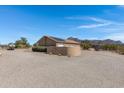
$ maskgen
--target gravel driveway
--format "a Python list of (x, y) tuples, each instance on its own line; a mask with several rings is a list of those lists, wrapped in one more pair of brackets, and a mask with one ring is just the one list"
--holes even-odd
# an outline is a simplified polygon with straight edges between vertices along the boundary
[(36, 87), (34, 88), (53, 87), (51, 88), (60, 87), (64, 88), (73, 87), (79, 88), (82, 87), (104, 87), (108, 88), (113, 87), (124, 87), (124, 56), (114, 53), (99, 51), (100, 52), (92, 51), (82, 51), (82, 55), (79, 57), (70, 57), (62, 56), (50, 55), (42, 53), (31, 52), (26, 50), (18, 50), (12, 51), (0, 50), (2, 54), (4, 55), (0, 56), (0, 87), (21, 87), (25, 88)]

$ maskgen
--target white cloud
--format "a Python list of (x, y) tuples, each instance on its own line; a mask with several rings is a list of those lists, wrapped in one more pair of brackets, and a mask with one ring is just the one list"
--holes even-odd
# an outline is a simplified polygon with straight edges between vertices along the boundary
[(102, 23), (107, 22), (111, 22), (111, 21), (100, 18), (93, 17), (89, 16), (72, 16), (68, 17), (65, 17), (65, 19), (72, 20), (89, 20)]
[(76, 28), (94, 28), (106, 26), (111, 24), (109, 23), (104, 23), (102, 24), (96, 24), (84, 25), (79, 26)]
[(93, 24), (83, 25), (77, 26), (78, 29), (85, 28), (94, 28), (106, 26), (113, 24), (115, 23), (113, 22), (112, 21), (100, 18), (93, 17), (87, 16), (72, 16), (70, 17), (65, 17), (66, 19), (73, 20), (82, 20), (80, 21), (86, 20), (96, 22)]
[(114, 24), (114, 22), (107, 20), (99, 18), (92, 17), (88, 17), (87, 16), (88, 20), (95, 21), (97, 23), (86, 25), (81, 25), (76, 28), (94, 28), (106, 26), (113, 24)]
[(92, 17), (87, 17), (88, 19), (86, 20), (90, 20), (96, 22), (94, 24), (82, 25), (81, 25), (76, 28), (95, 28), (102, 27), (106, 27), (107, 30), (108, 28), (111, 29), (115, 30), (113, 29), (120, 30), (124, 29), (124, 23), (117, 22), (113, 21), (100, 18)]
[(114, 23), (112, 21), (100, 18), (93, 17), (89, 17), (90, 20), (101, 23)]

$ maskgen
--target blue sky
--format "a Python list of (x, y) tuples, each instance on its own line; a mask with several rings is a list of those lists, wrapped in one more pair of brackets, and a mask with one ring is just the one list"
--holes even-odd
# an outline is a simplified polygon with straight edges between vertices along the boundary
[(124, 6), (88, 6), (85, 5), (81, 6), (0, 6), (0, 43), (5, 44), (11, 42), (13, 42), (21, 37), (26, 37), (32, 45), (34, 43), (44, 35), (56, 36), (61, 38), (74, 37), (82, 39), (107, 39), (120, 40), (124, 43)]

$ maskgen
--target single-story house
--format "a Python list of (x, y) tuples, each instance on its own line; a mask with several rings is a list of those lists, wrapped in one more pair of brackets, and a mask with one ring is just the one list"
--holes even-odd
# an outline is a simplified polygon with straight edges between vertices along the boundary
[(47, 53), (52, 54), (62, 55), (75, 56), (79, 56), (81, 54), (80, 43), (72, 40), (66, 40), (59, 38), (51, 36), (44, 36), (35, 44), (41, 46), (45, 46), (47, 49)]
[(44, 36), (35, 44), (42, 46), (51, 46), (62, 47), (66, 46), (64, 47), (75, 46), (79, 46), (80, 44), (81, 43), (71, 40), (66, 40), (59, 38), (51, 36)]

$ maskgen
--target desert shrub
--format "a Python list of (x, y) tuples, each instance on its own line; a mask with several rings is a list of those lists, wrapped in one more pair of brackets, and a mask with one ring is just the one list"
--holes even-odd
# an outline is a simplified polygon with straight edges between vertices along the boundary
[(116, 51), (118, 49), (118, 45), (114, 45), (114, 44), (110, 46), (110, 51)]
[(88, 50), (91, 46), (88, 44), (83, 44), (82, 47), (84, 50)]
[(42, 46), (33, 46), (32, 49), (33, 52), (47, 52), (47, 48), (46, 48)]
[(124, 46), (118, 46), (118, 50), (116, 51), (120, 54), (123, 54), (124, 56)]
[(81, 48), (85, 50), (87, 50), (92, 47), (91, 43), (89, 42), (91, 41), (85, 40), (81, 42)]
[(87, 49), (91, 48), (91, 45), (87, 43), (83, 43), (82, 45), (81, 43), (81, 48), (85, 50), (89, 50)]
[(95, 50), (95, 51), (99, 51), (101, 48), (101, 46), (99, 45), (92, 45), (92, 48), (96, 49)]
[(104, 44), (106, 45), (102, 45), (101, 48), (101, 49), (111, 51), (116, 51), (118, 49), (118, 45), (110, 44)]

